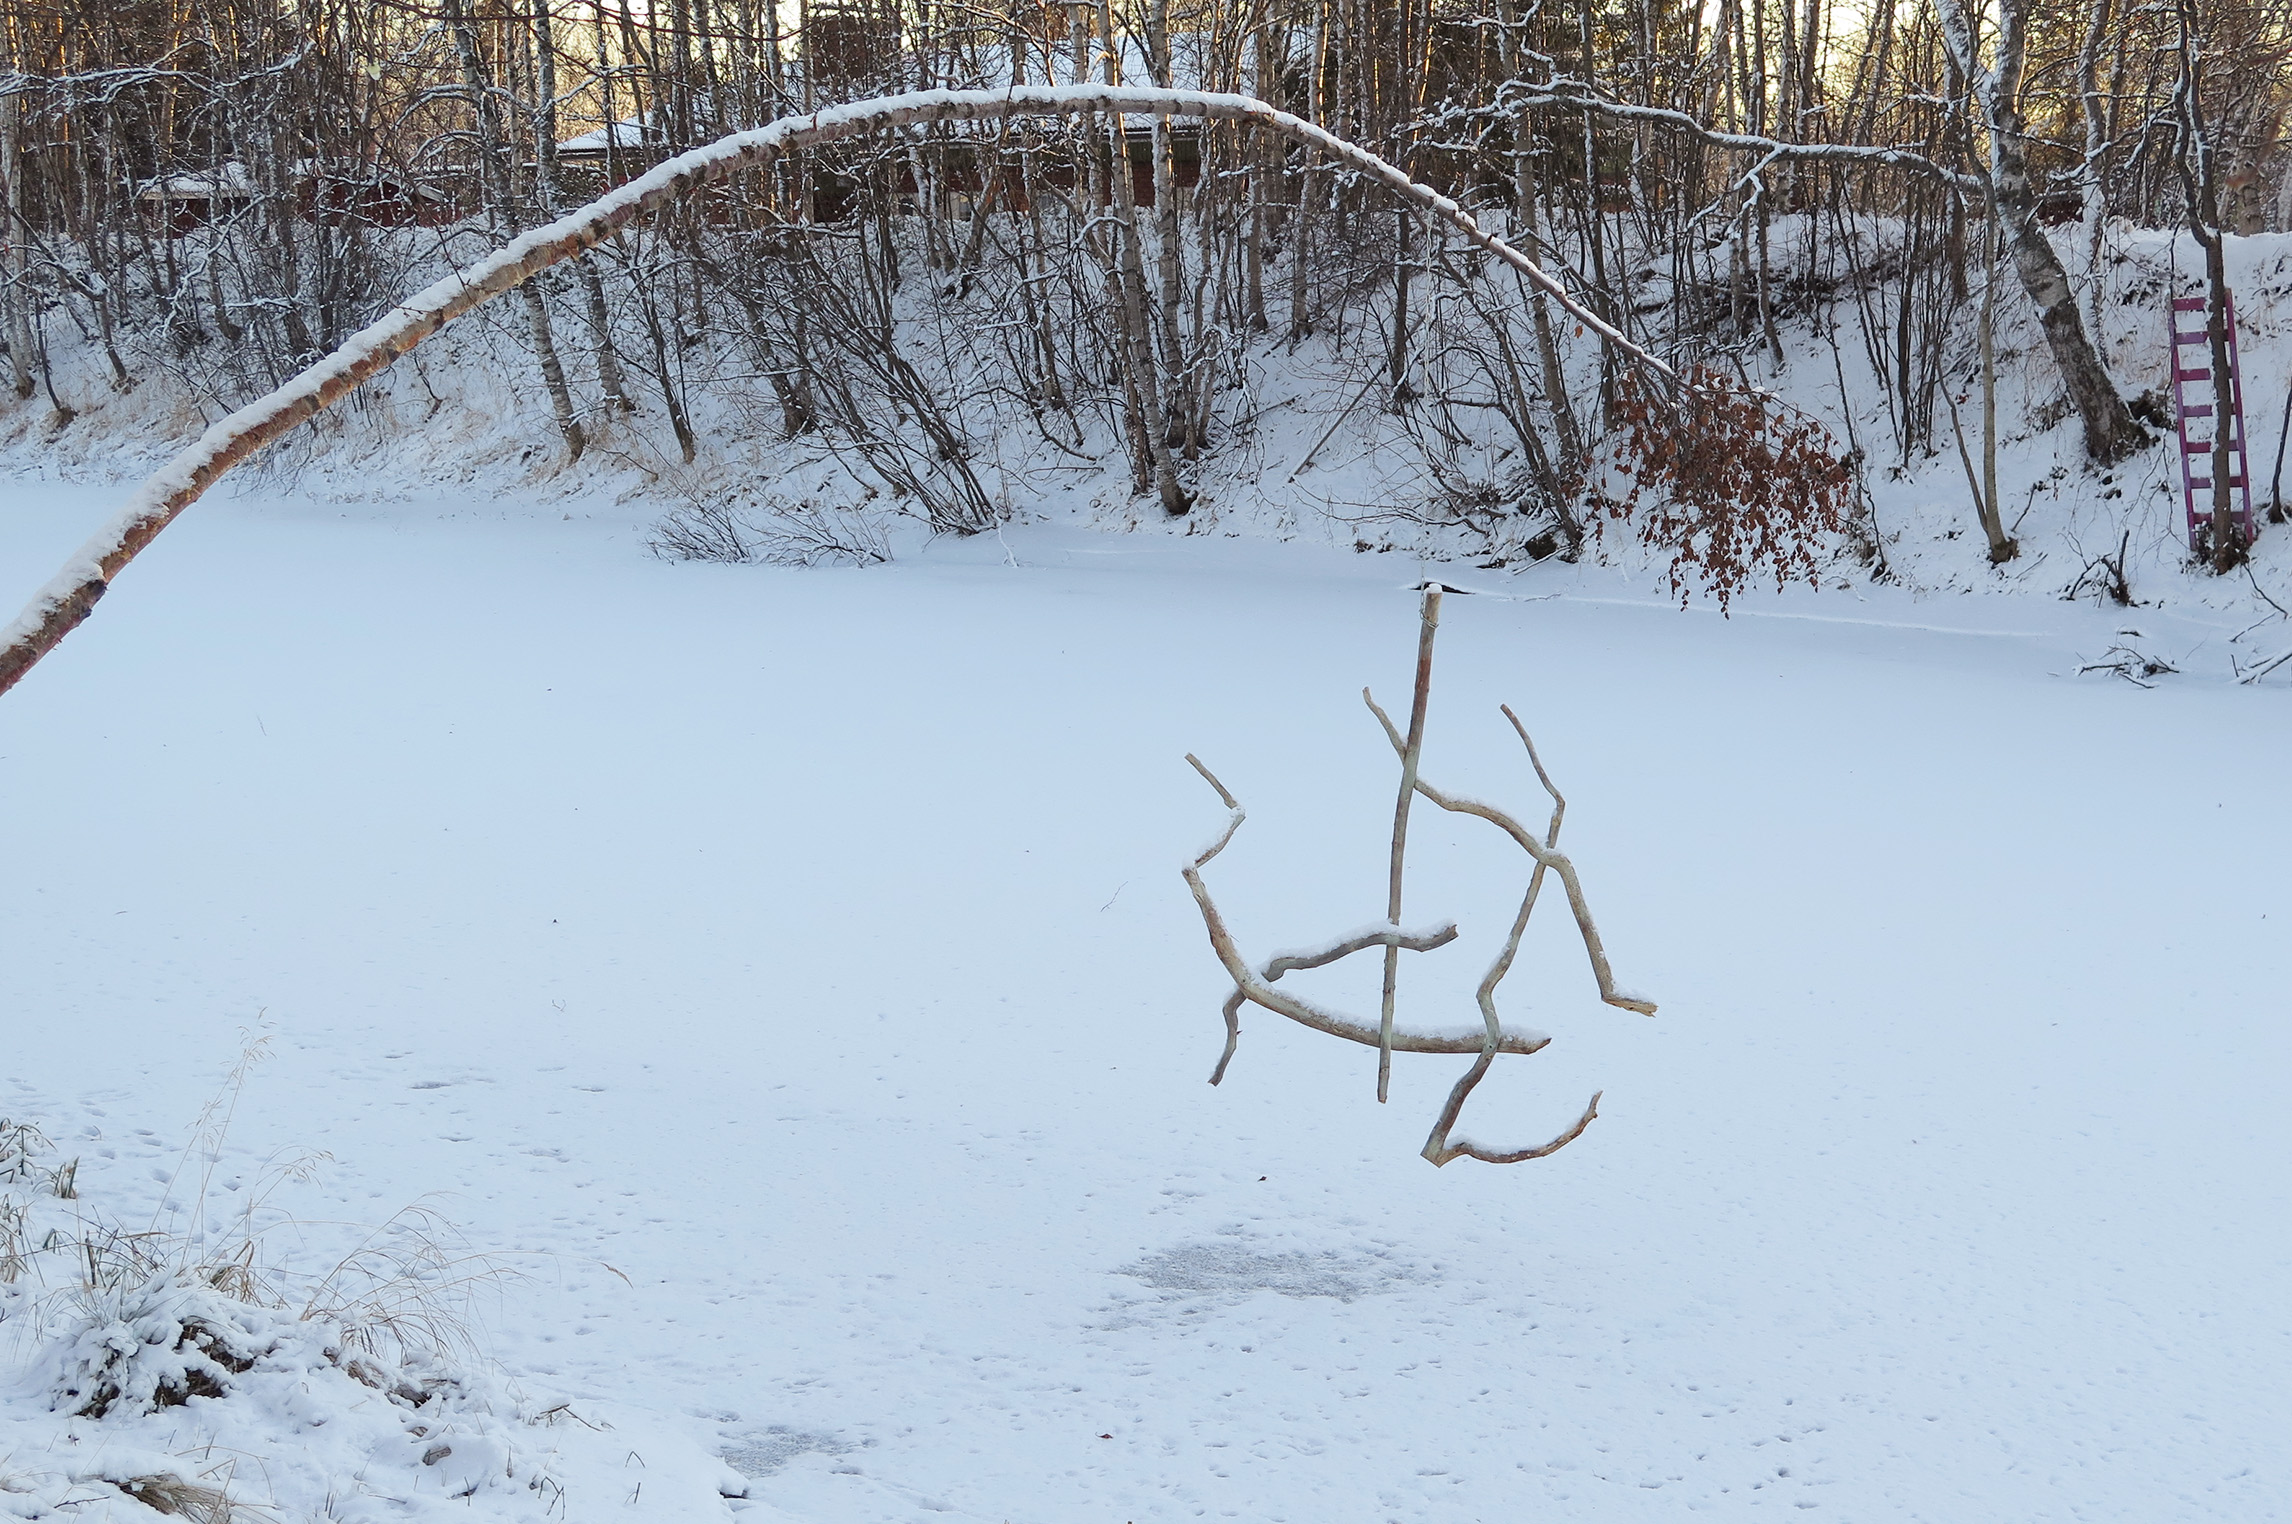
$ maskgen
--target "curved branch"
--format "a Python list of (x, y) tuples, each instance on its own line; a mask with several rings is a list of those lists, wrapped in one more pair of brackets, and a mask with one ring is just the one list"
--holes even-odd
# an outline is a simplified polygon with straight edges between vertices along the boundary
[(349, 394), (455, 319), (613, 236), (619, 229), (703, 187), (782, 153), (903, 126), (1101, 112), (1192, 116), (1251, 123), (1325, 154), (1426, 208), (1535, 285), (1610, 347), (1671, 386), (1683, 385), (1677, 372), (1585, 307), (1531, 257), (1485, 230), (1458, 204), (1372, 152), (1252, 97), (1227, 93), (1136, 87), (1073, 85), (961, 91), (920, 91), (833, 107), (736, 134), (675, 157), (575, 212), (518, 237), (490, 257), (425, 289), (266, 396), (219, 421), (152, 476), (0, 633), (0, 694), (11, 688), (90, 613), (123, 567), (231, 468)]
[[(1261, 970), (1261, 977), (1269, 984), (1294, 971), (1315, 969), (1369, 948), (1390, 945), (1409, 951), (1432, 951), (1456, 939), (1459, 930), (1454, 922), (1448, 922), (1421, 932), (1396, 931), (1388, 927), (1373, 928), (1336, 941), (1310, 952), (1275, 955)], [(1209, 1082), (1219, 1085), (1238, 1047), (1240, 1007), (1248, 1000), (1246, 993), (1238, 985), (1221, 1008), (1227, 1031), (1227, 1042)], [(1231, 831), (1219, 842), (1230, 840)]]
[[(1543, 1145), (1511, 1152), (1492, 1152), (1466, 1139), (1450, 1140), (1465, 1103), (1491, 1066), (1495, 1049), (1490, 1045), (1454, 1086), (1427, 1139), (1421, 1155), (1437, 1167), (1462, 1156), (1492, 1163), (1515, 1163), (1548, 1156), (1581, 1135), (1596, 1116), (1600, 1093), (1595, 1093), (1585, 1112), (1569, 1130)], [(1476, 999), (1491, 1039), (1501, 1030), (1494, 999), (1496, 988), (1510, 971), (1529, 920), (1538, 901), (1547, 870), (1545, 861), (1536, 864), (1508, 937), (1477, 988)], [(1547, 850), (1555, 851), (1567, 803), (1547, 773), (1522, 722), (1507, 704), (1499, 707), (1521, 738), (1536, 775), (1555, 804), (1543, 842)]]
[[(1439, 1148), (1429, 1141), (1423, 1156), (1438, 1167), (1460, 1156), (1494, 1164), (1511, 1164), (1547, 1157), (1578, 1138), (1598, 1115), (1597, 1106), (1604, 1092), (1595, 1092), (1583, 1113), (1568, 1129), (1546, 1143), (1521, 1150), (1507, 1151), (1490, 1150), (1468, 1139), (1460, 1139), (1450, 1143), (1443, 1139)], [(1475, 1066), (1475, 1071), (1484, 1071), (1489, 1061), (1485, 1058)]]
[[(1607, 1004), (1651, 1016), (1657, 1011), (1654, 1002), (1617, 986), (1574, 866), (1564, 853), (1542, 843), (1516, 820), (1496, 807), (1462, 796), (1448, 794), (1419, 777), (1416, 790), (1442, 810), (1476, 816), (1499, 827), (1525, 850), (1541, 869), (1546, 867), (1559, 875), (1588, 954), (1601, 998)], [(1363, 697), (1398, 750), (1405, 744), (1388, 717), (1364, 689)]]
[(1962, 193), (1980, 194), (1985, 187), (1979, 176), (1952, 170), (1915, 151), (1891, 146), (1788, 142), (1771, 137), (1713, 129), (1685, 112), (1624, 102), (1608, 97), (1577, 81), (1557, 79), (1544, 89), (1507, 93), (1499, 101), (1504, 108), (1555, 107), (1622, 121), (1667, 127), (1709, 147), (1763, 154), (1769, 158), (1795, 162), (1846, 163), (1897, 169), (1931, 178)]
[[(1381, 1045), (1380, 1027), (1323, 1007), (1280, 988), (1248, 965), (1200, 875), (1200, 867), (1216, 854), (1213, 850), (1180, 869), (1203, 916), (1214, 951), (1236, 985), (1238, 996), (1323, 1033), (1374, 1048)], [(1397, 1031), (1392, 1034), (1391, 1049), (1397, 1052), (1461, 1054), (1482, 1052), (1488, 1043), (1482, 1033), (1425, 1033)], [(1423, 935), (1391, 929), (1362, 942), (1361, 947), (1385, 945), (1389, 938), (1405, 946), (1417, 940), (1433, 946), (1445, 945), (1454, 928), (1444, 927)], [(1551, 1041), (1545, 1034), (1521, 1031), (1501, 1034), (1494, 1051), (1525, 1054), (1537, 1052)], [(1227, 1009), (1230, 1060), (1239, 1003), (1230, 997)], [(1240, 823), (1240, 806), (1232, 805), (1229, 827), (1216, 844), (1221, 850)], [(1196, 766), (1226, 800), (1232, 798), (1197, 761)], [(1217, 1073), (1222, 1078), (1224, 1060)]]
[(1438, 949), (1455, 940), (1458, 934), (1458, 927), (1452, 920), (1418, 932), (1403, 931), (1387, 926), (1372, 927), (1307, 952), (1280, 954), (1268, 961), (1261, 973), (1269, 983), (1290, 972), (1316, 969), (1371, 947), (1393, 946), (1403, 950), (1423, 952)]

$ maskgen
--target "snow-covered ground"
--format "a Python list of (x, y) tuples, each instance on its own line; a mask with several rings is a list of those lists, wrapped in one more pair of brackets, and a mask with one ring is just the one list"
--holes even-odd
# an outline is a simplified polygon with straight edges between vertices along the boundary
[[(812, 1521), (1669, 1519), (1804, 1510), (1839, 1520), (2274, 1520), (2292, 1515), (2287, 1071), (2291, 826), (2277, 799), (2292, 698), (2230, 681), (2224, 617), (1866, 588), (1682, 612), (1612, 570), (1460, 571), (1443, 623), (1426, 774), (1446, 787), (1539, 810), (1499, 701), (1521, 710), (1570, 802), (1566, 834), (1621, 978), (1662, 1002), (1653, 1021), (1600, 1006), (1560, 919), (1538, 926), (1506, 1009), (1557, 1040), (1496, 1067), (1466, 1125), (1497, 1145), (1546, 1138), (1604, 1088), (1600, 1120), (1549, 1161), (1431, 1170), (1416, 1153), (1459, 1059), (1399, 1057), (1392, 1104), (1373, 1102), (1374, 1055), (1252, 1012), (1227, 1083), (1208, 1087), (1225, 987), (1176, 868), (1223, 816), (1181, 754), (1198, 752), (1252, 812), (1208, 879), (1258, 953), (1380, 916), (1393, 764), (1357, 691), (1403, 701), (1415, 630), (1411, 561), (1241, 540), (1021, 528), (856, 571), (667, 564), (644, 553), (646, 509), (438, 493), (399, 505), (219, 497), (194, 509), (0, 708), (0, 1114), (39, 1122), (80, 1165), (81, 1198), (140, 1226), (251, 1028), (272, 1036), (224, 1142), (220, 1191), (308, 1148), (333, 1162), (273, 1196), (286, 1258), (422, 1200), (525, 1273), (483, 1292), (480, 1366), (538, 1411), (622, 1417), (551, 1506), (576, 1521), (733, 1510)], [(1408, 920), (1460, 919), (1459, 945), (1408, 960), (1404, 1015), (1455, 1024), (1522, 883), (1522, 860), (1476, 823), (1419, 811)], [(287, 1517), (397, 1517), (445, 1494), (417, 1463), (326, 1479), (328, 1498), (289, 1474), (301, 1411), (282, 1401), (248, 1426), (234, 1491)], [(19, 475), (0, 485), (0, 588), (37, 586), (119, 494)], [(0, 1479), (89, 1466), (109, 1424), (49, 1413), (35, 1355), (0, 1340), (15, 1362), (0, 1419)], [(2156, 691), (2076, 671), (2133, 630), (2193, 660)], [(1371, 1009), (1376, 971), (1366, 957), (1297, 984)], [(132, 1442), (163, 1457), (207, 1424), (198, 1400)], [(751, 1476), (750, 1500), (716, 1505), (707, 1450)], [(539, 1515), (544, 1493), (495, 1489), (491, 1517)]]
[[(2021, 553), (2000, 567), (1989, 564), (1967, 468), (1982, 455), (1974, 299), (1951, 309), (1934, 363), (1958, 405), (1963, 438), (1939, 401), (1934, 429), (1905, 455), (1885, 399), (1896, 356), (1876, 356), (1865, 333), (1890, 334), (1901, 281), (1884, 273), (1903, 229), (1885, 218), (1858, 224), (1851, 248), (1827, 224), (1810, 254), (1805, 219), (1789, 215), (1773, 227), (1782, 364), (1749, 337), (1707, 357), (1822, 422), (1839, 451), (1860, 450), (1876, 561), (1840, 546), (1824, 581), (1889, 581), (1917, 591), (2104, 599), (2115, 566), (2137, 606), (2214, 612), (2234, 630), (2292, 605), (2292, 532), (2263, 524), (2249, 577), (2190, 565), (2180, 471), (2171, 431), (2111, 470), (2091, 468), (2031, 302), (2002, 270), (1997, 332), (2000, 514)], [(634, 418), (607, 415), (583, 382), (590, 451), (567, 463), (510, 303), (475, 312), (261, 458), (271, 488), (334, 504), (393, 497), (411, 481), (485, 501), (504, 494), (580, 514), (601, 498), (628, 500), (646, 517), (701, 507), (884, 508), (898, 496), (832, 429), (789, 438), (747, 352), (693, 357), (686, 402), (699, 438), (696, 459), (684, 462), (650, 393)], [(1358, 311), (1301, 344), (1267, 338), (1251, 345), (1221, 397), (1215, 447), (1187, 469), (1195, 530), (1523, 566), (1544, 530), (1518, 450), (1470, 367), (1439, 370), (1439, 345), (1424, 341), (1425, 391), (1454, 390), (1462, 406), (1397, 412), (1380, 405), (1386, 336)], [(983, 494), (1013, 517), (1101, 529), (1168, 528), (1156, 501), (1133, 491), (1115, 420), (1087, 405), (1057, 427), (1083, 431), (1054, 445), (1009, 392), (982, 385), (1002, 362), (994, 308), (940, 303), (918, 264), (899, 305), (901, 352), (931, 378), (964, 434)], [(123, 391), (95, 344), (57, 323), (51, 335), (65, 424), (41, 392), (25, 403), (0, 395), (0, 459), (81, 473), (142, 475), (253, 393), (246, 379), (222, 401), (222, 374), (181, 373), (160, 326), (132, 335), (142, 381)], [(2122, 394), (2170, 405), (2169, 298), (2200, 292), (2202, 261), (2190, 236), (2113, 221), (2095, 274), (2075, 229), (2054, 236), (2085, 301), (2100, 281), (2095, 339)], [(2254, 505), (2265, 516), (2292, 416), (2292, 232), (2227, 238), (2226, 266), (2236, 303)], [(1669, 245), (1631, 260), (1646, 338), (1670, 331)], [(1590, 424), (1599, 366), (1595, 340), (1562, 333), (1573, 408)], [(1590, 556), (1636, 574), (1650, 558), (1627, 525), (1610, 524)], [(2234, 651), (2246, 665), (2283, 652), (2281, 641)]]

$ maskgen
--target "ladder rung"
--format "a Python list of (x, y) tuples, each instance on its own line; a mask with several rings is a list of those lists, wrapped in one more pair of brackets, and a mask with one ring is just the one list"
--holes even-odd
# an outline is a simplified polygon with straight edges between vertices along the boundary
[(2183, 419), (2199, 419), (2213, 417), (2215, 409), (2212, 403), (2186, 405), (2182, 408), (2181, 415)]
[(2201, 297), (2175, 298), (2172, 303), (2172, 309), (2176, 312), (2200, 311), (2205, 309), (2207, 303), (2206, 298)]
[(2201, 330), (2192, 334), (2176, 330), (2173, 337), (2176, 346), (2190, 346), (2209, 343), (2210, 337), (2209, 331)]
[(2190, 370), (2176, 368), (2174, 375), (2175, 381), (2209, 380), (2211, 373), (2209, 367), (2201, 369)]

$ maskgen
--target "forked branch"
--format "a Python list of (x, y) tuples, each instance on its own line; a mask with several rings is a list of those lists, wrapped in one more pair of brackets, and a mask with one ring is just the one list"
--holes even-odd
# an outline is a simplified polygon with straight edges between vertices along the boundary
[[(1181, 870), (1203, 915), (1213, 949), (1245, 999), (1312, 1028), (1372, 1048), (1380, 1048), (1380, 1024), (1324, 1008), (1303, 996), (1275, 987), (1276, 975), (1254, 969), (1243, 955), (1201, 877), (1201, 869), (1224, 849), (1246, 816), (1238, 803), (1231, 803), (1228, 826), (1199, 856)], [(1396, 1030), (1391, 1045), (1395, 1052), (1464, 1054), (1480, 1051), (1484, 1044), (1480, 1031), (1420, 1032)], [(1410, 950), (1428, 950), (1454, 940), (1455, 926), (1445, 925), (1429, 932), (1411, 933), (1398, 928), (1379, 928), (1340, 945), (1348, 952), (1394, 944)], [(1498, 1051), (1532, 1054), (1550, 1041), (1544, 1034), (1522, 1031), (1503, 1034)], [(1205, 766), (1189, 755), (1188, 759), (1225, 800), (1233, 797)], [(1334, 952), (1291, 967), (1321, 967), (1344, 953)]]
[[(1448, 794), (1421, 778), (1416, 779), (1416, 790), (1442, 810), (1475, 816), (1496, 825), (1522, 847), (1536, 863), (1539, 875), (1546, 867), (1559, 875), (1590, 959), (1601, 1001), (1622, 1009), (1653, 1016), (1655, 1003), (1617, 985), (1574, 865), (1563, 852), (1537, 840), (1533, 833), (1504, 811), (1465, 796)], [(1404, 745), (1388, 717), (1364, 689), (1364, 699), (1397, 747)], [(1507, 705), (1503, 711), (1520, 728)], [(1552, 829), (1557, 834), (1557, 812)]]
[[(1391, 908), (1387, 923), (1345, 934), (1309, 950), (1278, 955), (1254, 971), (1239, 950), (1200, 873), (1230, 842), (1246, 816), (1228, 789), (1194, 756), (1186, 757), (1230, 809), (1227, 828), (1182, 871), (1202, 913), (1214, 951), (1236, 984), (1223, 1009), (1228, 1040), (1210, 1082), (1220, 1083), (1238, 1045), (1240, 1008), (1252, 1002), (1322, 1031), (1380, 1049), (1379, 1100), (1385, 1099), (1386, 1065), (1392, 1052), (1472, 1052), (1476, 1061), (1452, 1088), (1421, 1153), (1437, 1167), (1462, 1156), (1492, 1163), (1515, 1163), (1548, 1156), (1578, 1138), (1597, 1115), (1599, 1092), (1567, 1129), (1545, 1143), (1514, 1150), (1493, 1149), (1453, 1134), (1464, 1105), (1500, 1052), (1535, 1053), (1551, 1041), (1544, 1034), (1504, 1028), (1495, 1003), (1495, 992), (1513, 966), (1548, 873), (1560, 877), (1604, 1003), (1652, 1016), (1654, 1003), (1617, 986), (1573, 863), (1556, 845), (1567, 804), (1544, 767), (1525, 726), (1508, 706), (1502, 707), (1554, 807), (1541, 839), (1504, 810), (1442, 791), (1418, 772), (1440, 587), (1429, 584), (1424, 590), (1417, 684), (1409, 731), (1405, 736), (1364, 689), (1363, 697), (1402, 761), (1404, 793), (1396, 817), (1390, 873)], [(1398, 902), (1406, 840), (1406, 802), (1417, 793), (1446, 811), (1475, 815), (1499, 827), (1528, 853), (1534, 866), (1508, 935), (1475, 992), (1481, 1020), (1479, 1031), (1426, 1033), (1400, 1030), (1395, 1019), (1395, 971), (1401, 950), (1430, 951), (1455, 939), (1453, 922), (1411, 933), (1398, 925)], [(1321, 967), (1376, 946), (1386, 950), (1382, 1013), (1376, 1027), (1273, 987), (1284, 972)]]

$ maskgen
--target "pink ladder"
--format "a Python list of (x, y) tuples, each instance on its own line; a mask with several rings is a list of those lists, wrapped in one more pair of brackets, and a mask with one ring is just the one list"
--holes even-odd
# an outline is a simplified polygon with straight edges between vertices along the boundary
[[(2252, 543), (2255, 531), (2251, 505), (2241, 401), (2241, 374), (2232, 297), (2226, 301), (2228, 396), (2224, 399), (2214, 394), (2209, 335), (2204, 318), (2208, 303), (2202, 296), (2173, 299), (2171, 306), (2174, 387), (2188, 536), (2191, 552), (2202, 553), (2212, 514), (2213, 454), (2222, 429), (2226, 427), (2233, 464), (2229, 485), (2239, 493), (2238, 520), (2245, 544)], [(2197, 314), (2199, 325), (2193, 332), (2182, 329), (2183, 314)], [(2211, 420), (2201, 437), (2192, 437), (2191, 424)], [(2196, 461), (2204, 460), (2201, 477)]]

